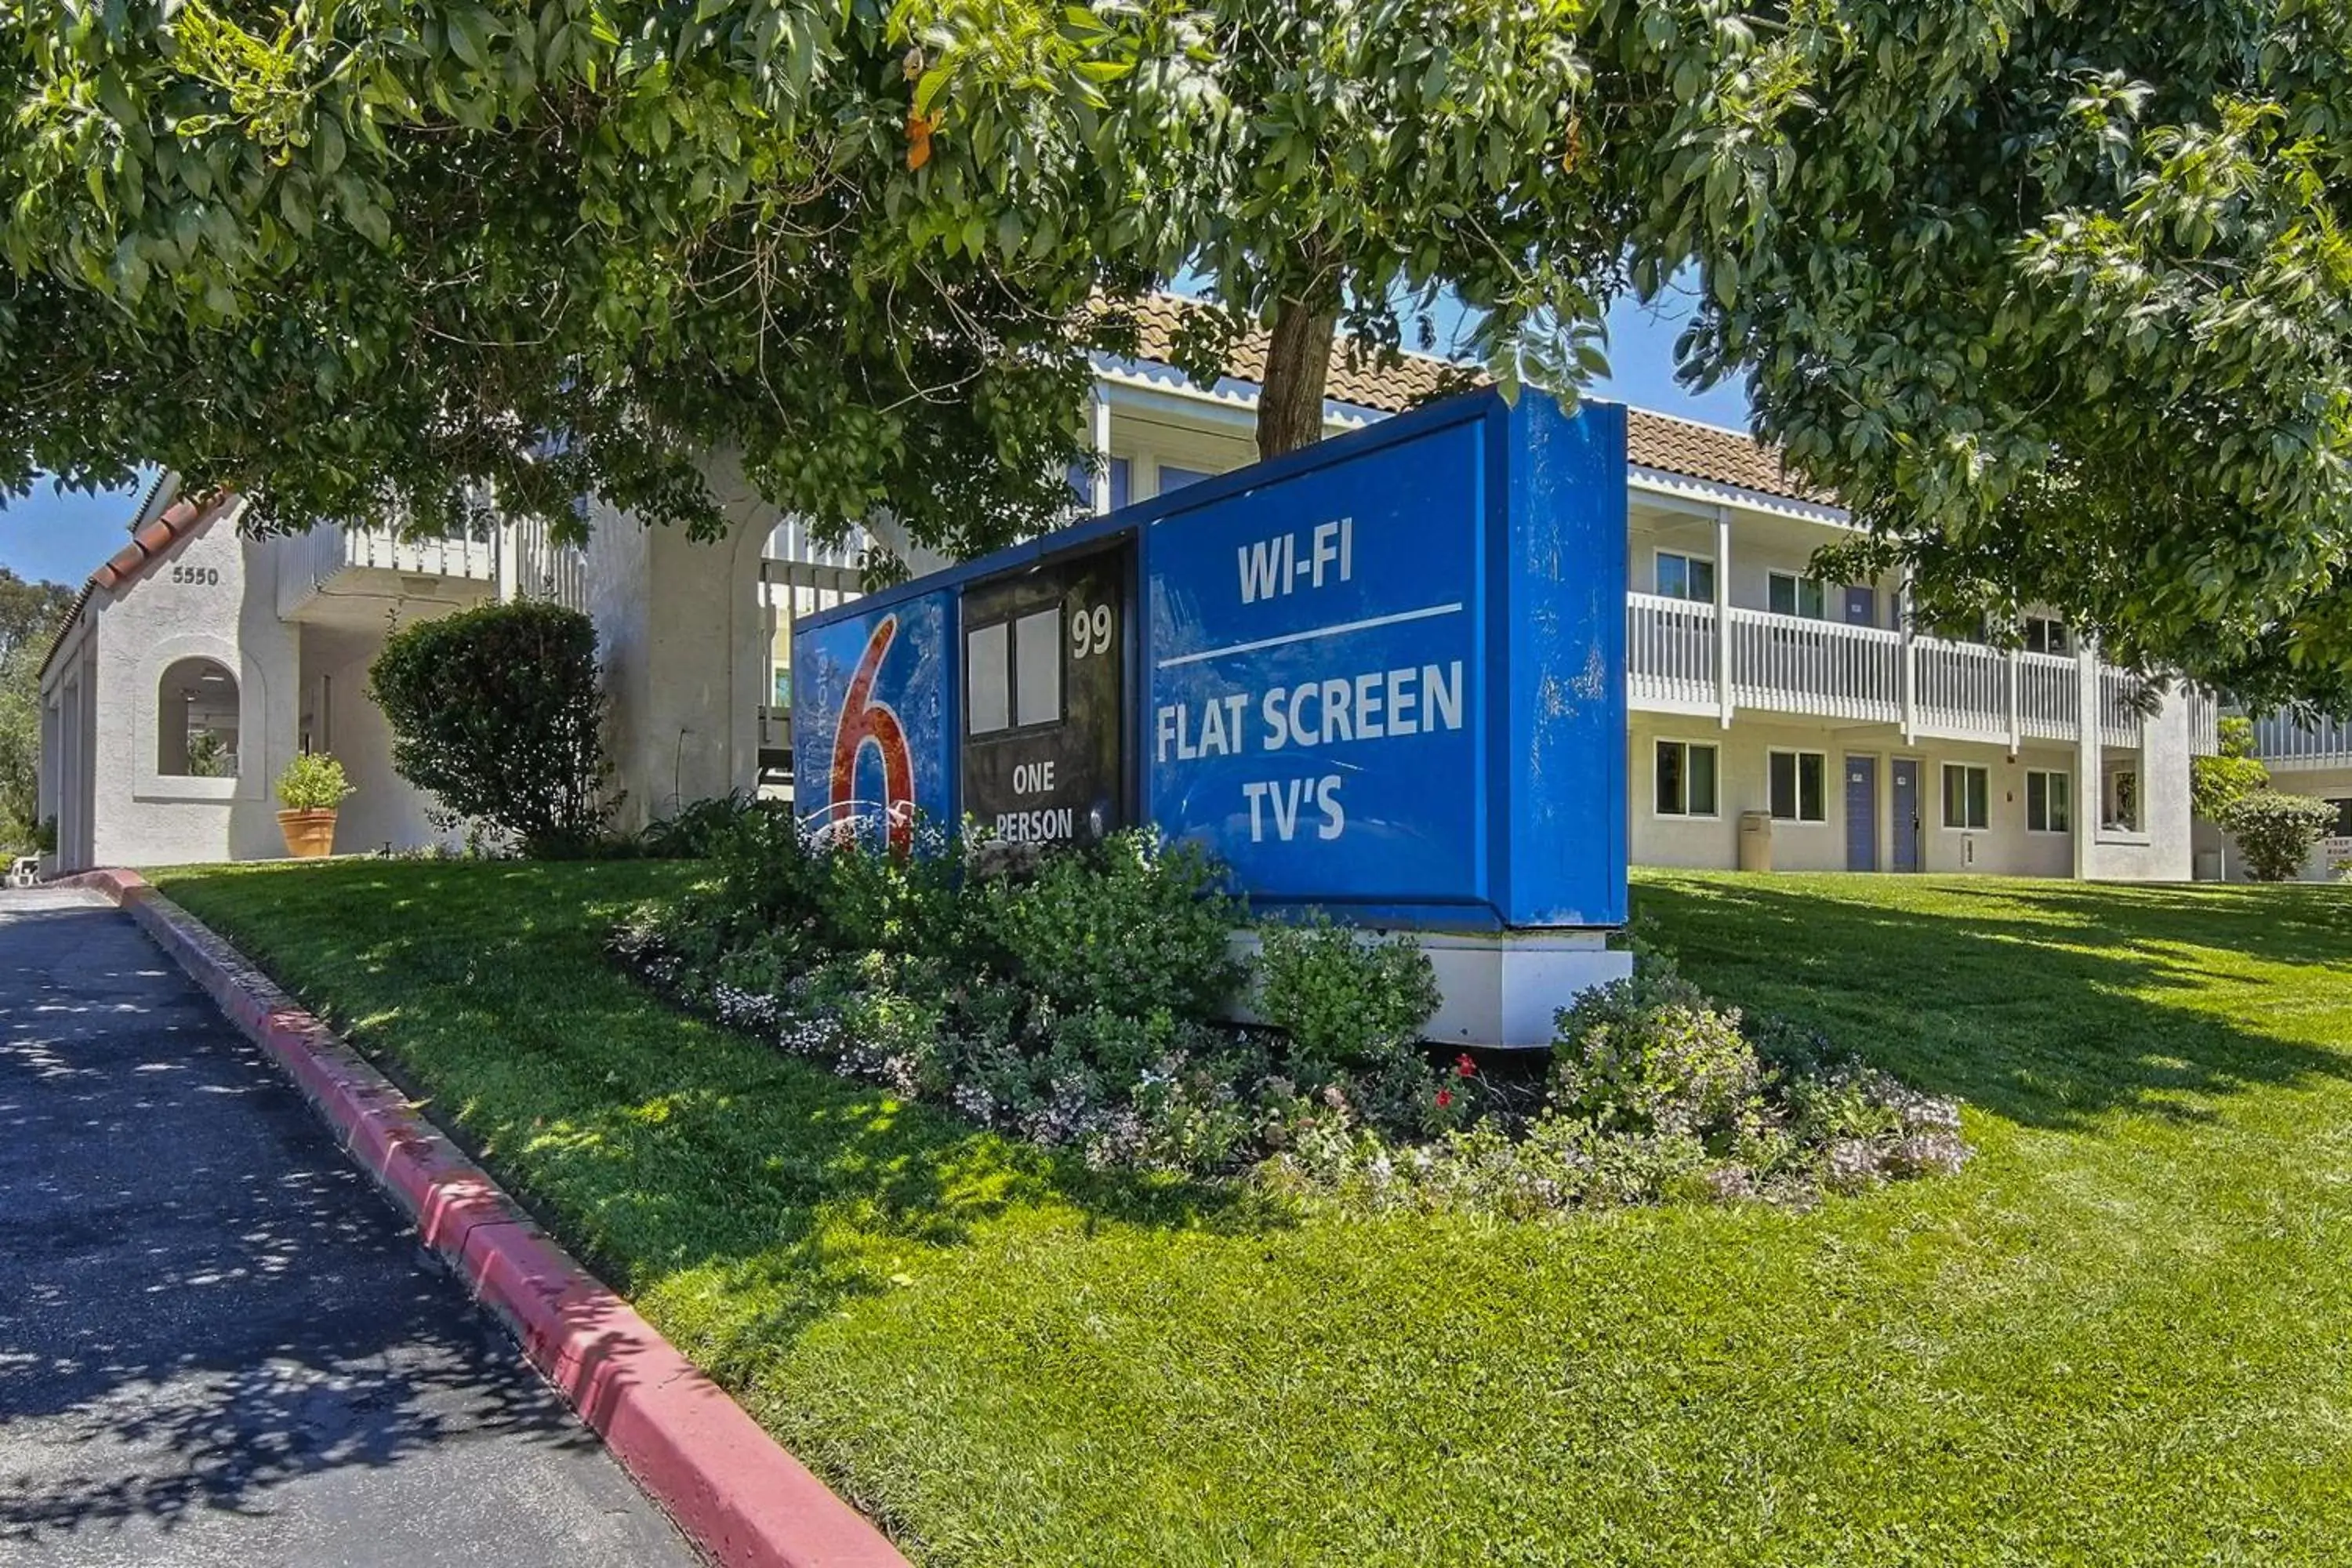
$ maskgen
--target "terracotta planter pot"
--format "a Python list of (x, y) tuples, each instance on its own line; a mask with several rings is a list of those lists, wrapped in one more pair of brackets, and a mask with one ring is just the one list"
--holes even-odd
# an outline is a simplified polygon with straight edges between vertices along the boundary
[(329, 856), (332, 853), (337, 811), (330, 810), (281, 811), (277, 814), (289, 855), (296, 858), (314, 858)]

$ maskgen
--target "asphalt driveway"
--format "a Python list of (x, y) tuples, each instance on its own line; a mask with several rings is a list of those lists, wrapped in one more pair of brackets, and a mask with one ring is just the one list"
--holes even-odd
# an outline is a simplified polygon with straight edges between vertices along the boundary
[(93, 894), (0, 891), (0, 1561), (11, 1564), (329, 1565), (691, 1564), (696, 1556), (457, 1285), (436, 1268), (289, 1086), (133, 925)]

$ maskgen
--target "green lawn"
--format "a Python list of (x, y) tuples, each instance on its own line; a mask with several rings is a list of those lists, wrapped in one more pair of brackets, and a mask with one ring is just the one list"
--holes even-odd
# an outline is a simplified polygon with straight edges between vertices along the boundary
[(1461, 1220), (1302, 1221), (1209, 1192), (1087, 1179), (924, 1109), (905, 1107), (670, 1013), (602, 965), (601, 933), (630, 903), (694, 874), (676, 865), (527, 866), (345, 862), (326, 867), (164, 872), (163, 886), (383, 1054), (671, 1337), (920, 1561), (961, 1563), (2342, 1563), (2352, 1537), (2352, 901), (2338, 889), (2126, 889), (1991, 880), (1645, 875), (1636, 899), (1656, 938), (1723, 999), (1803, 1016), (1923, 1088), (1963, 1095), (1979, 1156), (1960, 1178), (1909, 1184), (1797, 1215), (1746, 1208), (1638, 1211), (1529, 1226)]

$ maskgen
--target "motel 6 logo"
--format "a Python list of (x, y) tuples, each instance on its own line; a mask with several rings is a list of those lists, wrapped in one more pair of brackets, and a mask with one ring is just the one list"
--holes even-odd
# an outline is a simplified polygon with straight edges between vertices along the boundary
[(862, 752), (870, 745), (876, 751), (883, 773), (883, 798), (880, 805), (891, 852), (903, 855), (912, 849), (916, 804), (913, 762), (904, 727), (895, 709), (873, 694), (877, 677), (899, 629), (898, 616), (887, 615), (875, 627), (848, 687), (836, 724), (832, 752), (826, 824), (846, 836), (861, 807), (875, 804), (857, 801), (856, 778)]

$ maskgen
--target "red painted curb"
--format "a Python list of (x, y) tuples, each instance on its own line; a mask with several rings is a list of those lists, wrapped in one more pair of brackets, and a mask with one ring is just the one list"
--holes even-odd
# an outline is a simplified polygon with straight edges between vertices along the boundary
[(872, 1524), (829, 1490), (612, 1290), (586, 1271), (385, 1079), (225, 942), (131, 871), (95, 870), (52, 883), (98, 891), (122, 908), (301, 1089), (352, 1156), (417, 1225), (420, 1236), (516, 1333), (528, 1357), (696, 1545), (726, 1568), (907, 1568), (905, 1560)]

